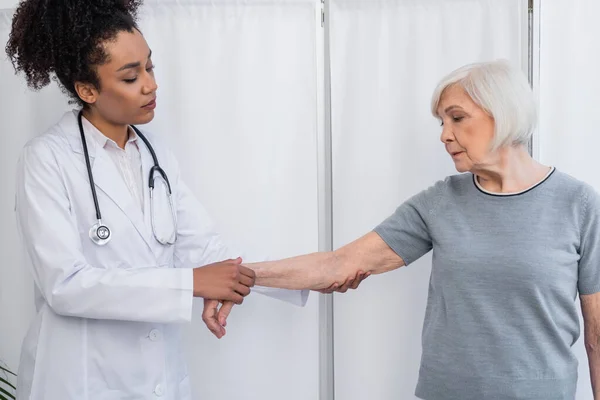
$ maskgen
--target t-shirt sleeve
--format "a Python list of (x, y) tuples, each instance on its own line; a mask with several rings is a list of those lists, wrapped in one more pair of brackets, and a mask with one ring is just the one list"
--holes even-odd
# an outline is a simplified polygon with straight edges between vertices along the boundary
[(582, 216), (581, 229), (580, 255), (578, 277), (578, 290), (581, 295), (585, 295), (600, 292), (600, 195), (592, 188), (588, 187), (584, 195), (584, 203)]
[(430, 230), (427, 222), (428, 218), (432, 215), (439, 202), (443, 188), (445, 182), (441, 181), (410, 198), (398, 207), (394, 213), (377, 226), (374, 230), (388, 245), (397, 254), (402, 258), (407, 266), (429, 252), (432, 248), (432, 240)]

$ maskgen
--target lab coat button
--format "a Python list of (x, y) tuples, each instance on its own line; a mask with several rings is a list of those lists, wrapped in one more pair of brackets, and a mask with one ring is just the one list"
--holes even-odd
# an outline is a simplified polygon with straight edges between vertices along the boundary
[(149, 335), (149, 339), (152, 341), (158, 341), (161, 339), (161, 335), (160, 331), (154, 329), (150, 331)]
[(155, 387), (154, 394), (159, 397), (163, 395), (164, 393), (163, 385), (159, 384)]

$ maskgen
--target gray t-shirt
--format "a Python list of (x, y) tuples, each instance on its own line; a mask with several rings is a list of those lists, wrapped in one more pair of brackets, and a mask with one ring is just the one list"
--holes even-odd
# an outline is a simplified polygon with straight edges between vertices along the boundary
[(374, 230), (408, 265), (433, 249), (433, 257), (428, 299), (422, 335), (423, 352), (416, 396), (426, 400), (509, 400), (571, 400), (575, 398), (578, 362), (571, 349), (580, 334), (576, 295), (600, 292), (600, 197), (591, 187), (559, 171), (554, 171), (543, 181), (526, 191), (512, 195), (496, 195), (485, 192), (475, 184), (474, 176), (469, 173), (449, 177), (409, 199)]

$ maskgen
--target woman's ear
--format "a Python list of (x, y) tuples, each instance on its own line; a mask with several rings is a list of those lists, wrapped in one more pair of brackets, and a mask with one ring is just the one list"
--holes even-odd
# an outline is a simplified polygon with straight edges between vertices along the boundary
[(81, 100), (88, 104), (94, 104), (96, 101), (98, 96), (98, 92), (97, 88), (93, 85), (89, 83), (75, 82), (74, 87), (78, 95)]

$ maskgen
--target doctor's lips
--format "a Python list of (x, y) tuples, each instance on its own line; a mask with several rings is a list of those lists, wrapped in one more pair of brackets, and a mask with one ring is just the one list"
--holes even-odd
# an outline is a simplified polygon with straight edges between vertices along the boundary
[(140, 108), (143, 108), (151, 110), (155, 108), (156, 106), (156, 96), (154, 99), (145, 105)]

